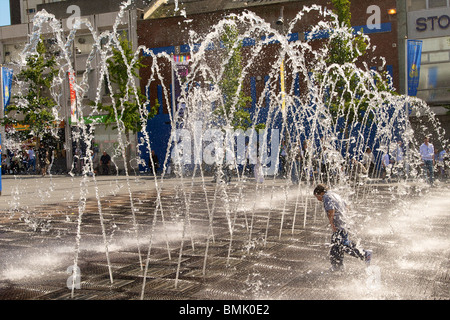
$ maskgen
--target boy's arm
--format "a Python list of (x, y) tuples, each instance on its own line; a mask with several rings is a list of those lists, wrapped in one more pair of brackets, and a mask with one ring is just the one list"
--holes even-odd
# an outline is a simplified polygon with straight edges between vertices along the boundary
[(337, 230), (334, 224), (334, 220), (335, 210), (333, 209), (331, 209), (327, 211), (327, 215), (332, 229), (334, 233)]

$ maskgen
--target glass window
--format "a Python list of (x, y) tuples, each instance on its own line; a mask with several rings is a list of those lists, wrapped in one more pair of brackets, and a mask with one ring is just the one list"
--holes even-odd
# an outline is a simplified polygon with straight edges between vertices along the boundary
[(429, 5), (429, 9), (443, 7), (447, 7), (447, 0), (428, 0), (429, 2), (428, 7)]
[(89, 34), (90, 35), (84, 35), (78, 36), (76, 37), (74, 45), (75, 45), (76, 49), (75, 48), (77, 54), (88, 54), (91, 52), (94, 42), (93, 36)]
[[(128, 33), (128, 31), (126, 30), (118, 30), (118, 38), (123, 37), (129, 40)], [(102, 49), (105, 49), (106, 43), (107, 45), (110, 39), (106, 36), (101, 38), (100, 43)], [(109, 45), (111, 46), (110, 42)]]
[(430, 63), (437, 62), (445, 62), (450, 60), (449, 57), (450, 52), (438, 52), (434, 53), (430, 53), (429, 56), (429, 61)]
[(427, 8), (426, 5), (427, 0), (407, 0), (407, 11), (414, 11), (423, 10)]
[(419, 90), (427, 89), (444, 88), (444, 87), (449, 88), (450, 86), (450, 62), (445, 63), (431, 64), (421, 66), (420, 77)]
[(24, 43), (18, 43), (14, 44), (5, 44), (4, 47), (4, 59), (3, 63), (7, 63), (18, 62), (20, 59), (20, 53), (23, 51), (24, 47)]
[(450, 37), (446, 36), (448, 37), (431, 38), (427, 39), (423, 39), (423, 46), (422, 51), (425, 52), (435, 51), (450, 50)]
[(450, 62), (445, 63), (438, 63), (434, 64), (422, 65), (421, 68), (420, 80), (418, 90), (417, 97), (422, 99), (428, 102), (428, 103), (435, 102), (441, 103), (450, 99)]
[(450, 99), (450, 36), (444, 37), (423, 39), (423, 44), (422, 63), (420, 75), (420, 81), (417, 96), (429, 103), (442, 103)]
[(408, 12), (412, 11), (416, 11), (428, 9), (438, 8), (445, 7), (449, 7), (449, 1), (447, 0), (407, 0), (406, 2), (407, 10)]
[(441, 104), (447, 104), (450, 99), (450, 92), (448, 88), (437, 88), (439, 89), (422, 90), (418, 90), (417, 97), (429, 103), (433, 103), (433, 102)]
[[(116, 151), (119, 150), (118, 145), (118, 134), (116, 130), (111, 126), (106, 127), (106, 126), (102, 124), (95, 125), (95, 144), (98, 146), (100, 154), (99, 157), (101, 157), (103, 151), (107, 151), (107, 152), (118, 166), (119, 168), (123, 168), (123, 159), (121, 155), (116, 154)], [(136, 144), (132, 143), (130, 145), (132, 156), (133, 159), (136, 155)], [(134, 141), (136, 134), (130, 132), (130, 141)], [(125, 136), (122, 136), (122, 139), (125, 140)]]
[(76, 80), (75, 80), (78, 85), (82, 85), (81, 84), (83, 80), (83, 72), (79, 72), (78, 70), (76, 77)]

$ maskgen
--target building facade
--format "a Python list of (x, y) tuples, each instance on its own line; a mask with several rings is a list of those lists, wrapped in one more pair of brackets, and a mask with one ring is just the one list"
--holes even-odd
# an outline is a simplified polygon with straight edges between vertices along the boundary
[[(95, 1), (83, 0), (9, 0), (10, 4), (11, 25), (26, 23), (30, 23), (37, 12), (43, 10), (43, 9), (55, 15), (59, 19), (65, 19), (75, 15), (80, 16), (98, 15), (99, 14), (113, 12), (118, 12), (124, 0), (99, 0)], [(128, 9), (143, 9), (152, 1), (148, 0), (133, 0), (133, 4)]]
[[(68, 35), (75, 18), (85, 21), (77, 31), (71, 48), (67, 48), (71, 60), (70, 63), (74, 71), (74, 82), (81, 85), (84, 75), (88, 80), (88, 90), (84, 91), (83, 96), (78, 98), (80, 104), (84, 110), (86, 124), (93, 120), (88, 118), (91, 112), (90, 103), (95, 100), (100, 88), (101, 104), (111, 104), (111, 95), (101, 76), (99, 59), (102, 59), (97, 52), (87, 67), (89, 56), (93, 49), (94, 41), (93, 33), (98, 34), (112, 29), (116, 21), (120, 7), (121, 1), (105, 0), (105, 6), (100, 6), (95, 2), (98, 13), (88, 14), (91, 10), (93, 2), (81, 0), (67, 1), (29, 1), (15, 2), (17, 8), (11, 6), (11, 17), (19, 7), (22, 14), (20, 21), (28, 21), (29, 17), (31, 22), (20, 23), (13, 21), (11, 26), (0, 27), (0, 59), (3, 66), (13, 69), (15, 74), (19, 73), (21, 55), (28, 41), (33, 29), (32, 19), (36, 10), (24, 11), (24, 8), (35, 8), (39, 11), (44, 9), (60, 21), (64, 34)], [(60, 136), (61, 140), (56, 147), (55, 160), (59, 165), (58, 170), (67, 171), (71, 170), (77, 148), (72, 138), (76, 126), (71, 120), (71, 90), (69, 82), (68, 66), (64, 65), (65, 75), (62, 80), (60, 97), (58, 102), (63, 132)], [(112, 127), (100, 123), (95, 126), (93, 143), (96, 152), (106, 151), (113, 156), (117, 146), (117, 134)], [(141, 14), (135, 7), (126, 9), (118, 25), (118, 32), (126, 34), (129, 40), (136, 46), (137, 42), (136, 28), (136, 22)], [(42, 36), (48, 44), (55, 40), (55, 31), (48, 27), (42, 29)], [(136, 135), (131, 135), (132, 143), (131, 152), (136, 157)], [(115, 161), (121, 171), (124, 165), (120, 155)], [(11, 96), (17, 95), (19, 88), (13, 84)], [(23, 13), (29, 11), (29, 15), (24, 18)], [(103, 85), (98, 85), (103, 81)]]
[[(232, 13), (238, 13), (248, 10), (265, 20), (274, 29), (279, 28), (278, 20), (282, 11), (286, 26), (304, 7), (310, 7), (317, 5), (327, 8), (332, 8), (331, 2), (326, 0), (283, 1), (220, 1), (213, 7), (209, 6), (207, 1), (190, 1), (180, 2), (178, 14), (173, 15), (174, 9), (173, 1), (161, 7), (152, 17), (138, 22), (138, 33), (139, 45), (143, 45), (154, 53), (165, 53), (175, 56), (189, 55), (189, 34), (187, 30), (200, 34), (208, 32), (210, 27), (216, 24), (226, 15)], [(391, 76), (393, 88), (401, 88), (401, 81), (398, 49), (404, 42), (399, 43), (397, 14), (389, 11), (396, 8), (396, 0), (388, 0), (378, 1), (375, 6), (371, 1), (364, 0), (351, 5), (351, 23), (355, 30), (363, 30), (369, 37), (372, 45), (377, 50), (368, 52), (365, 59), (370, 68), (379, 72), (386, 72)], [(159, 113), (155, 118), (150, 120), (148, 130), (156, 142), (152, 142), (152, 149), (156, 149), (159, 158), (165, 156), (167, 143), (169, 138), (171, 125), (169, 115), (176, 107), (170, 105), (163, 97), (163, 87), (171, 88), (170, 82), (164, 85), (153, 82), (150, 87), (146, 87), (147, 82), (152, 76), (149, 69), (140, 71), (142, 78), (141, 82), (142, 90), (148, 93), (152, 102), (155, 97), (159, 100), (160, 109)], [(271, 66), (274, 62), (273, 58), (277, 56), (277, 46), (268, 46), (261, 55), (261, 60), (257, 67), (248, 70), (243, 86), (247, 96), (252, 97), (253, 106), (264, 89), (265, 84), (264, 80), (267, 76)], [(306, 15), (301, 24), (296, 24), (287, 36), (290, 41), (305, 41), (306, 34), (311, 27), (319, 22), (320, 18), (313, 15)], [(172, 78), (170, 66), (166, 65), (161, 71), (166, 82)], [(244, 46), (243, 51), (251, 50), (251, 40)], [(143, 64), (151, 65), (153, 58), (147, 57)], [(376, 57), (384, 57), (385, 61), (377, 60)]]
[(442, 114), (442, 110), (437, 109), (445, 105), (450, 105), (450, 2), (447, 0), (407, 0), (407, 37), (410, 39), (423, 40), (421, 67), (420, 82), (417, 96), (425, 101), (435, 109), (437, 114)]
[[(450, 122), (445, 106), (450, 105), (450, 0), (386, 0), (376, 1), (362, 0), (351, 4), (352, 26), (368, 35), (372, 45), (376, 50), (367, 54), (367, 60), (369, 67), (380, 72), (386, 71), (392, 78), (392, 86), (401, 94), (405, 93), (405, 39), (419, 39), (423, 41), (422, 65), (418, 96), (429, 104), (440, 120), (449, 138)], [(198, 0), (170, 1), (152, 0), (138, 0), (127, 10), (119, 29), (126, 32), (134, 47), (143, 46), (156, 53), (164, 52), (170, 55), (187, 55), (189, 51), (189, 31), (205, 32), (225, 15), (250, 10), (263, 19), (274, 28), (278, 28), (277, 22), (282, 8), (286, 23), (306, 6), (320, 5), (327, 8), (333, 8), (330, 0), (272, 0), (256, 1), (224, 0), (218, 1)], [(32, 28), (30, 20), (36, 12), (43, 9), (60, 19), (67, 33), (74, 17), (81, 17), (90, 21), (96, 32), (103, 32), (112, 28), (122, 0), (10, 0), (12, 26), (0, 27), (0, 58), (2, 64), (16, 69), (15, 63), (24, 47)], [(150, 122), (148, 129), (152, 138), (152, 148), (158, 152), (158, 158), (163, 159), (170, 134), (170, 122), (169, 113), (173, 109), (162, 96), (162, 86), (155, 83), (147, 89), (146, 85), (151, 76), (147, 67), (141, 70), (141, 90), (149, 96), (151, 101), (158, 100), (160, 111)], [(73, 66), (79, 83), (86, 71), (86, 61), (93, 44), (93, 38), (88, 28), (81, 28), (77, 33), (73, 49)], [(248, 96), (255, 97), (263, 90), (266, 71), (263, 67), (251, 71), (244, 80)], [(112, 150), (116, 141), (112, 132), (98, 124), (94, 138), (99, 148)], [(304, 41), (307, 29), (319, 21), (313, 18), (306, 18), (301, 25), (296, 25), (289, 35), (292, 41)], [(89, 73), (89, 89), (84, 95), (85, 104), (95, 99), (99, 81), (99, 70), (94, 67)], [(66, 141), (66, 159), (69, 167), (73, 151), (69, 141), (71, 126), (65, 123)], [(65, 79), (63, 110), (70, 110), (69, 79)], [(163, 78), (170, 82), (171, 76), (171, 66), (161, 66)], [(102, 91), (102, 101), (108, 103), (109, 92)], [(270, 63), (271, 52), (269, 47), (266, 56), (266, 65)], [(384, 56), (385, 64), (371, 58)], [(147, 56), (145, 63), (151, 64)]]

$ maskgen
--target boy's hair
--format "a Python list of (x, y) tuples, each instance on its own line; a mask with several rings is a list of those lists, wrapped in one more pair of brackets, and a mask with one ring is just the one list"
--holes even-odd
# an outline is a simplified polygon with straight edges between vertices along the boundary
[(315, 188), (313, 192), (314, 195), (318, 195), (324, 192), (328, 191), (328, 187), (326, 185), (322, 184), (318, 184)]

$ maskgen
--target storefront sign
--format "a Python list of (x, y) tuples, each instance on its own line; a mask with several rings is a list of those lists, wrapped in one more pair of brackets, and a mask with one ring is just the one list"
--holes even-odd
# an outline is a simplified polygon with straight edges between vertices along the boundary
[(441, 9), (428, 10), (424, 11), (408, 12), (408, 38), (421, 38), (419, 39), (434, 37), (450, 36), (450, 8), (439, 8)]

